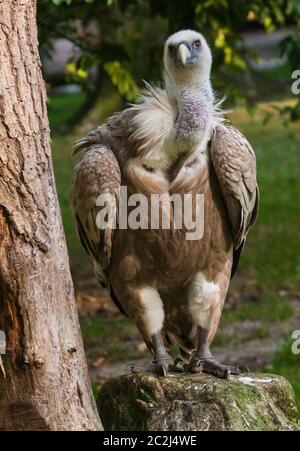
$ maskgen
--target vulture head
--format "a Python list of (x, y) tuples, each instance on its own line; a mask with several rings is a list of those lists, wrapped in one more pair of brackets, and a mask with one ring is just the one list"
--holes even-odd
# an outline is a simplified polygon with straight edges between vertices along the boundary
[(191, 84), (205, 82), (209, 80), (212, 62), (212, 57), (210, 49), (203, 35), (195, 31), (189, 30), (181, 30), (171, 35), (166, 41), (164, 51), (164, 65), (166, 74), (176, 83), (182, 83)]

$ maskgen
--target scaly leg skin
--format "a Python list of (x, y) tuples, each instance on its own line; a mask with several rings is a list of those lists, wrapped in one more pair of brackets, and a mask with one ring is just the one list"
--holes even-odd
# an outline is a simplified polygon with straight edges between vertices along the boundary
[(239, 367), (224, 365), (218, 362), (213, 356), (210, 350), (208, 339), (208, 332), (204, 329), (199, 326), (197, 329), (197, 335), (198, 341), (197, 348), (189, 364), (185, 365), (185, 371), (194, 373), (201, 372), (210, 374), (223, 379), (230, 379), (231, 374), (236, 375), (240, 374), (241, 371)]
[(162, 376), (166, 377), (169, 372), (184, 372), (183, 368), (174, 363), (172, 358), (167, 352), (164, 345), (162, 337), (160, 331), (158, 333), (152, 336), (153, 360), (143, 368), (133, 365), (130, 366), (130, 370), (133, 372), (138, 372), (145, 371), (153, 373)]

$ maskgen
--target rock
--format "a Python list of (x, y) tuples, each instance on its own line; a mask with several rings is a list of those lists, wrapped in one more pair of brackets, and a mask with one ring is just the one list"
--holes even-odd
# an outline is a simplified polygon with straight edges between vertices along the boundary
[(110, 431), (204, 431), (208, 430), (225, 431), (290, 431), (299, 430), (298, 414), (292, 388), (288, 381), (282, 377), (276, 375), (256, 374), (249, 374), (232, 377), (230, 381), (218, 379), (206, 374), (177, 374), (169, 375), (165, 378), (157, 377), (151, 374), (141, 373), (118, 376), (102, 385), (97, 401), (100, 416), (105, 430)]

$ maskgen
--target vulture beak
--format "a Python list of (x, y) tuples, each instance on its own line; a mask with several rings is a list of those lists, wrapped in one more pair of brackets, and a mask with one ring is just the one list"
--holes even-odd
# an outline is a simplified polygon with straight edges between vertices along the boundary
[(179, 44), (177, 50), (177, 61), (179, 61), (180, 62), (182, 66), (184, 66), (189, 63), (190, 63), (192, 58), (190, 46), (188, 42), (184, 41)]

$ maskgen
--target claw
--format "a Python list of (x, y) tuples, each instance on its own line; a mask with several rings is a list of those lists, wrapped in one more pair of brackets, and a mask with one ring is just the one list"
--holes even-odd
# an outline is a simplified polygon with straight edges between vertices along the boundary
[(161, 368), (163, 374), (161, 375), (164, 377), (168, 376), (167, 375), (167, 370), (165, 366), (163, 364)]
[(201, 359), (194, 359), (193, 361), (188, 364), (184, 365), (184, 368), (186, 372), (191, 371), (189, 372), (195, 373), (199, 373), (203, 372), (203, 363)]
[(200, 373), (200, 372), (213, 375), (219, 378), (230, 380), (231, 375), (236, 375), (241, 373), (239, 367), (235, 367), (223, 365), (217, 362), (215, 359), (211, 358), (207, 359), (194, 356), (189, 364), (185, 365), (184, 366), (185, 371), (195, 373)]
[(148, 372), (153, 373), (159, 376), (166, 377), (169, 372), (179, 373), (184, 371), (183, 367), (179, 366), (173, 364), (171, 357), (167, 356), (159, 357), (154, 358), (152, 362), (144, 366), (133, 364), (135, 363), (130, 363), (126, 365), (126, 370), (133, 372), (131, 373)]
[(204, 368), (203, 363), (201, 360), (197, 360), (199, 361), (194, 362), (191, 368), (191, 372), (196, 373), (202, 373)]

